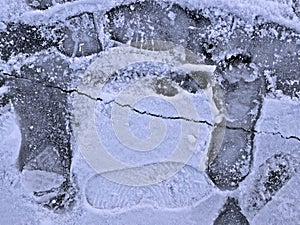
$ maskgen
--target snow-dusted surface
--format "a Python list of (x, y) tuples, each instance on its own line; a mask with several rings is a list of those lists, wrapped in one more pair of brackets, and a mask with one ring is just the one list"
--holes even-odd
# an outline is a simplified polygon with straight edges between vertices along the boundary
[[(96, 0), (59, 1), (43, 10), (33, 9), (23, 0), (0, 0), (0, 224), (70, 224), (145, 225), (276, 224), (298, 225), (300, 220), (300, 193), (299, 188), (300, 144), (300, 3), (296, 0), (176, 0), (172, 2), (188, 9), (192, 15), (196, 9), (201, 14), (200, 18), (188, 17), (176, 4), (173, 8), (163, 1), (156, 1), (168, 8), (156, 12), (157, 5), (135, 5), (135, 0), (100, 1)], [(180, 74), (187, 64), (176, 69), (160, 64), (133, 64), (112, 75), (113, 79), (103, 82), (97, 75), (89, 77), (92, 66), (117, 46), (121, 49), (124, 43), (148, 39), (161, 39), (174, 42), (192, 50), (204, 63), (217, 65), (212, 78), (196, 79), (203, 87), (193, 89), (194, 82), (181, 80), (169, 74), (170, 69), (176, 75)], [(81, 124), (73, 123), (72, 105), (79, 95), (83, 100), (76, 107), (85, 112), (89, 110), (87, 102), (96, 103), (91, 120), (95, 119), (95, 131), (109, 155), (131, 167), (122, 170), (104, 171), (101, 175), (95, 166), (96, 159), (86, 159), (94, 149), (81, 149), (82, 146), (95, 147), (96, 142), (89, 145), (80, 142), (93, 140), (88, 137), (80, 139), (75, 127), (81, 128)], [(79, 78), (86, 79), (95, 86), (104, 83), (100, 97), (77, 87)], [(139, 83), (134, 80), (138, 70), (144, 74), (146, 79)], [(169, 52), (164, 50), (154, 56), (160, 60)], [(175, 151), (176, 145), (185, 148), (182, 155)], [(169, 79), (167, 84), (161, 84), (160, 78), (165, 76)], [(178, 59), (177, 65), (185, 54), (181, 55), (172, 50)], [(123, 65), (121, 61), (111, 62), (107, 61), (112, 65)], [(226, 113), (226, 127), (221, 121)], [(140, 90), (133, 89), (129, 84), (137, 85)], [(150, 77), (156, 75), (155, 86)], [(226, 111), (219, 105), (225, 101)], [(22, 44), (25, 39), (31, 37), (30, 41)], [(148, 182), (140, 187), (138, 182)], [(101, 67), (100, 72), (109, 70)], [(176, 152), (176, 157), (168, 157)], [(152, 12), (149, 18), (147, 10)], [(148, 90), (151, 85), (156, 88)]]

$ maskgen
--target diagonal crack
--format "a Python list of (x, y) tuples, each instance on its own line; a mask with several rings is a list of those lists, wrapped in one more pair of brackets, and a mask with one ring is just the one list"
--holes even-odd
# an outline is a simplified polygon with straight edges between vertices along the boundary
[[(184, 120), (189, 122), (205, 124), (211, 127), (215, 127), (216, 125), (204, 120), (197, 120), (189, 118), (182, 117), (180, 116), (172, 117), (156, 114), (149, 112), (145, 111), (141, 111), (132, 106), (128, 104), (122, 105), (124, 104), (119, 103), (114, 100), (105, 103), (105, 104), (109, 104), (114, 103), (121, 107), (126, 107), (135, 112), (143, 115), (147, 115), (155, 117), (164, 119), (177, 120)], [(296, 136), (292, 135), (293, 136), (285, 136), (279, 132), (262, 131), (254, 129), (246, 129), (242, 127), (233, 127), (226, 125), (226, 129), (235, 130), (241, 130), (251, 134), (259, 134), (278, 135), (284, 139), (294, 139), (299, 141), (300, 143), (300, 138)]]
[(14, 74), (2, 73), (4, 76), (9, 77), (16, 79), (20, 79), (33, 83), (44, 85), (46, 87), (57, 89), (63, 92), (68, 94), (77, 93), (77, 94), (85, 96), (93, 100), (98, 101), (102, 101), (102, 99), (100, 98), (96, 98), (89, 95), (76, 89), (65, 89), (59, 86), (57, 86), (50, 84), (45, 84), (45, 82), (40, 81), (28, 78), (22, 77), (23, 76), (18, 76)]
[(128, 104), (125, 104), (125, 105), (115, 101), (110, 101), (113, 102), (119, 106), (122, 107), (126, 107), (135, 112), (139, 114), (152, 116), (153, 117), (165, 119), (170, 120), (182, 120), (194, 123), (198, 123), (205, 124), (212, 127), (213, 126), (214, 126), (213, 124), (208, 122), (209, 121), (201, 120), (197, 120), (189, 118), (187, 118), (180, 116), (166, 116), (159, 114), (157, 114), (145, 111), (142, 111)]
[[(130, 105), (126, 104), (124, 105), (115, 101), (116, 100), (113, 100), (104, 104), (109, 104), (114, 103), (121, 107), (126, 107), (135, 112), (143, 115), (147, 115), (152, 116), (158, 118), (174, 120), (183, 120), (194, 123), (198, 123), (205, 124), (211, 127), (215, 127), (216, 125), (204, 120), (197, 120), (189, 118), (182, 117), (180, 116), (172, 117), (156, 114), (149, 112), (145, 111), (141, 111)], [(246, 132), (250, 134), (259, 134), (278, 135), (284, 139), (294, 139), (300, 142), (300, 138), (294, 135), (290, 136), (285, 136), (279, 132), (262, 131), (254, 129), (246, 129), (242, 127), (233, 127), (226, 125), (226, 129), (235, 130), (241, 130)]]
[(246, 129), (242, 127), (236, 127), (226, 126), (227, 129), (236, 130), (240, 130), (244, 131), (248, 133), (260, 134), (275, 135), (279, 135), (281, 138), (286, 139), (294, 139), (299, 141), (300, 143), (300, 138), (294, 135), (290, 136), (285, 136), (279, 132), (263, 131), (258, 130), (254, 129)]
[[(211, 127), (217, 126), (205, 120), (196, 120), (191, 118), (187, 118), (180, 116), (166, 116), (149, 112), (145, 111), (142, 111), (128, 104), (122, 104), (113, 100), (112, 100), (108, 102), (104, 102), (104, 100), (100, 98), (96, 98), (87, 94), (76, 89), (65, 89), (59, 86), (57, 86), (49, 84), (45, 84), (44, 82), (18, 76), (14, 74), (2, 73), (4, 76), (11, 77), (15, 79), (21, 79), (34, 83), (42, 84), (46, 87), (53, 88), (57, 89), (68, 94), (76, 93), (79, 95), (84, 96), (91, 99), (95, 101), (100, 101), (104, 103), (105, 104), (110, 104), (114, 103), (121, 107), (125, 107), (139, 114), (144, 115), (148, 115), (153, 117), (160, 118), (168, 120), (182, 120), (187, 121), (193, 123), (201, 124), (205, 124)], [(258, 134), (277, 135), (284, 139), (288, 139), (286, 140), (292, 139), (296, 140), (300, 142), (300, 137), (298, 137), (294, 135), (290, 136), (286, 136), (279, 132), (263, 131), (258, 130), (254, 129), (246, 129), (242, 127), (233, 127), (226, 125), (226, 129), (235, 130), (241, 130), (250, 134)]]

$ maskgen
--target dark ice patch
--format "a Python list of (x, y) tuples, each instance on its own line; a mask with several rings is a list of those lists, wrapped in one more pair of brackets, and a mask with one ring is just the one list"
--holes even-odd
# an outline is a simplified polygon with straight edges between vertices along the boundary
[(236, 199), (232, 198), (229, 197), (226, 202), (217, 218), (215, 220), (213, 224), (216, 225), (249, 225), (249, 223), (247, 219), (243, 214), (241, 211), (241, 209), (238, 204), (238, 202)]
[[(233, 190), (239, 187), (240, 182), (244, 180), (249, 173), (251, 168), (252, 160), (252, 156), (251, 135), (244, 131), (239, 129), (235, 130), (230, 129), (226, 129), (225, 135), (223, 141), (219, 150), (215, 154), (214, 149), (209, 149), (208, 162), (208, 167), (206, 171), (209, 177), (218, 188), (222, 190)], [(211, 145), (210, 148), (212, 147), (215, 145)]]
[(277, 65), (273, 71), (272, 69), (272, 74), (273, 74), (277, 77), (276, 80), (275, 89), (277, 90), (281, 90), (283, 94), (284, 94), (291, 97), (292, 98), (297, 97), (295, 98), (300, 98), (300, 45), (299, 43), (298, 49), (299, 53), (297, 55), (291, 56), (292, 55), (283, 56), (277, 64)]
[(228, 80), (224, 80), (222, 83), (226, 105), (227, 120), (226, 125), (227, 127), (220, 149), (215, 149), (218, 144), (212, 143), (209, 148), (208, 155), (208, 163), (207, 174), (217, 187), (223, 190), (232, 190), (238, 188), (239, 185), (246, 177), (250, 173), (253, 155), (253, 144), (254, 134), (253, 130), (255, 126), (256, 122), (259, 117), (262, 103), (262, 95), (264, 87), (262, 79), (257, 79), (252, 82), (246, 82), (242, 79), (237, 82), (231, 84)]
[(98, 40), (98, 35), (94, 21), (93, 13), (81, 13), (83, 14), (76, 15), (68, 18), (64, 24), (64, 35), (63, 39), (60, 44), (59, 50), (65, 55), (74, 57), (87, 56), (102, 51), (102, 46), (99, 39)]
[(11, 81), (9, 94), (12, 100), (15, 109), (20, 119), (22, 138), (21, 148), (19, 158), (20, 170), (31, 161), (39, 154), (49, 148), (57, 151), (58, 157), (61, 161), (62, 167), (57, 168), (53, 167), (54, 170), (60, 169), (62, 174), (68, 174), (71, 162), (71, 151), (69, 123), (69, 113), (68, 92), (62, 90), (67, 87), (71, 78), (70, 74), (71, 72), (68, 66), (61, 58), (54, 56), (50, 57), (41, 55), (40, 60), (32, 64), (26, 64), (21, 68), (21, 74), (13, 74), (18, 78)]
[(22, 172), (24, 169), (34, 171), (45, 171), (60, 174), (64, 177), (65, 181), (61, 186), (51, 188), (50, 190), (33, 192), (37, 202), (46, 207), (56, 210), (65, 209), (73, 204), (76, 192), (76, 189), (71, 177), (70, 171), (72, 159), (71, 142), (71, 135), (69, 125), (70, 112), (69, 114), (68, 92), (63, 89), (67, 87), (71, 79), (69, 66), (59, 57), (52, 57), (40, 55), (40, 60), (34, 63), (34, 65), (26, 64), (22, 67), (20, 75), (15, 72), (7, 77), (7, 83), (10, 89), (7, 95), (11, 100), (19, 120), (22, 138), (18, 161), (19, 168)]
[(279, 25), (275, 23), (263, 23), (265, 24), (260, 24), (253, 27), (252, 43), (251, 47), (251, 51), (253, 58), (253, 62), (257, 64), (261, 68), (276, 68), (282, 57), (287, 57), (295, 55), (299, 49), (299, 45), (296, 44), (297, 40), (299, 40), (299, 34), (295, 31)]
[(63, 167), (57, 168), (51, 168), (55, 170), (60, 169), (62, 174), (68, 174), (71, 162), (71, 155), (70, 134), (68, 130), (68, 123), (67, 119), (69, 116), (68, 107), (67, 94), (58, 89), (46, 87), (42, 84), (36, 83), (19, 79), (15, 81), (15, 85), (11, 85), (11, 98), (16, 112), (20, 118), (19, 122), (21, 127), (22, 141), (19, 156), (19, 166), (21, 170), (41, 152), (45, 150), (42, 146), (50, 146), (56, 148)]
[(171, 81), (170, 81), (163, 79), (157, 79), (153, 81), (153, 85), (156, 92), (157, 93), (166, 96), (170, 97), (174, 96), (179, 93), (178, 92), (177, 88), (172, 85)]
[(35, 157), (30, 160), (24, 167), (28, 170), (39, 170), (57, 173), (58, 174), (64, 175), (65, 171), (61, 169), (64, 168), (64, 164), (63, 166), (64, 160), (62, 156), (61, 158), (61, 155), (56, 148), (47, 143), (42, 144), (44, 145), (39, 146), (37, 150), (38, 154), (35, 154)]
[(207, 64), (219, 64), (226, 56), (223, 58), (224, 53), (229, 54), (235, 55), (242, 54), (248, 51), (250, 37), (248, 32), (244, 28), (245, 24), (242, 20), (234, 15), (222, 10), (214, 8), (209, 8), (202, 11), (198, 11), (198, 14), (210, 22), (204, 25), (196, 27), (190, 30), (188, 40), (188, 44), (187, 48), (201, 56), (202, 56)]
[(257, 115), (259, 112), (260, 107), (262, 103), (262, 99), (264, 91), (264, 84), (263, 80), (259, 78), (252, 82), (247, 82), (242, 79), (234, 83), (230, 83), (228, 80), (224, 80), (222, 83), (226, 105), (226, 111), (228, 120), (227, 125), (234, 128), (241, 128), (246, 130), (250, 130), (254, 128), (254, 125), (257, 119)]
[(44, 86), (61, 88), (67, 91), (71, 82), (75, 80), (75, 78), (72, 72), (73, 72), (69, 67), (67, 61), (57, 54), (52, 54), (40, 54), (36, 57), (43, 60), (38, 60), (24, 64), (21, 68), (21, 77), (44, 85)]
[(114, 8), (106, 13), (106, 18), (105, 31), (110, 34), (112, 39), (123, 43), (132, 42), (140, 42), (146, 40), (153, 40), (168, 41), (185, 46), (189, 30), (189, 26), (195, 26), (200, 21), (195, 21), (196, 16), (189, 13), (187, 9), (184, 9), (180, 6), (176, 4), (166, 3), (161, 4), (155, 1), (144, 1), (142, 2), (137, 2), (126, 5), (121, 5)]
[(64, 22), (57, 22), (52, 24), (36, 26), (23, 23), (8, 23), (6, 31), (0, 32), (0, 59), (7, 61), (12, 56), (22, 53), (32, 54), (49, 48), (53, 46), (59, 49), (64, 54), (68, 56), (85, 56), (100, 52), (102, 49), (95, 26), (92, 13), (84, 13), (82, 14), (70, 17)]
[(40, 26), (35, 26), (22, 23), (8, 23), (6, 31), (0, 32), (0, 58), (6, 61), (12, 56), (16, 55), (20, 53), (34, 53), (48, 48), (52, 46), (57, 46), (57, 43), (49, 39), (43, 35), (42, 30)]
[(300, 66), (299, 59), (300, 55), (300, 34), (293, 30), (275, 23), (265, 23), (256, 26), (254, 29), (253, 42), (252, 48), (253, 62), (258, 65), (258, 67), (262, 73), (271, 75), (275, 80), (274, 90), (280, 90), (284, 94), (291, 97), (299, 97), (300, 88), (299, 87), (300, 78), (299, 74)]

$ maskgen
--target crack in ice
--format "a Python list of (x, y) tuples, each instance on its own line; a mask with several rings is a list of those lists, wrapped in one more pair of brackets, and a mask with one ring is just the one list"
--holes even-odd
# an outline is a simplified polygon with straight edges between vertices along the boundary
[[(91, 99), (91, 100), (103, 102), (106, 106), (107, 105), (114, 103), (121, 107), (125, 107), (137, 113), (142, 115), (146, 115), (158, 118), (169, 120), (182, 120), (187, 121), (193, 123), (201, 124), (205, 124), (211, 127), (215, 127), (213, 126), (215, 125), (205, 120), (197, 120), (180, 116), (166, 116), (149, 112), (147, 111), (142, 111), (128, 104), (122, 104), (114, 100), (112, 100), (108, 102), (104, 102), (104, 101), (103, 99), (94, 97), (89, 95), (89, 94), (82, 92), (76, 89), (65, 89), (59, 86), (52, 85), (39, 81), (28, 78), (21, 77), (16, 75), (5, 73), (3, 73), (3, 75), (17, 79), (21, 79), (34, 83), (36, 83), (44, 85), (45, 87), (58, 89), (59, 90), (68, 94), (76, 93), (79, 95), (81, 95)], [(244, 131), (248, 133), (262, 134), (273, 135), (277, 135), (284, 139), (288, 139), (286, 140), (292, 139), (296, 140), (300, 142), (300, 137), (296, 136), (297, 135), (286, 136), (279, 132), (275, 132), (267, 131), (252, 129), (246, 129), (242, 127), (233, 127), (226, 125), (226, 129), (233, 130), (240, 130)]]

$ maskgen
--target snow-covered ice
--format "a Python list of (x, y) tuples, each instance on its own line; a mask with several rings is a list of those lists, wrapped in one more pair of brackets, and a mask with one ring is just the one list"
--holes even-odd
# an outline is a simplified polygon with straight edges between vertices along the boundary
[[(1, 0), (0, 7), (0, 224), (75, 224), (140, 225), (277, 224), (298, 225), (300, 220), (300, 193), (299, 189), (300, 143), (300, 2), (296, 0), (178, 0), (162, 1), (118, 0), (114, 1), (82, 0)], [(97, 153), (99, 145), (105, 150)]]

